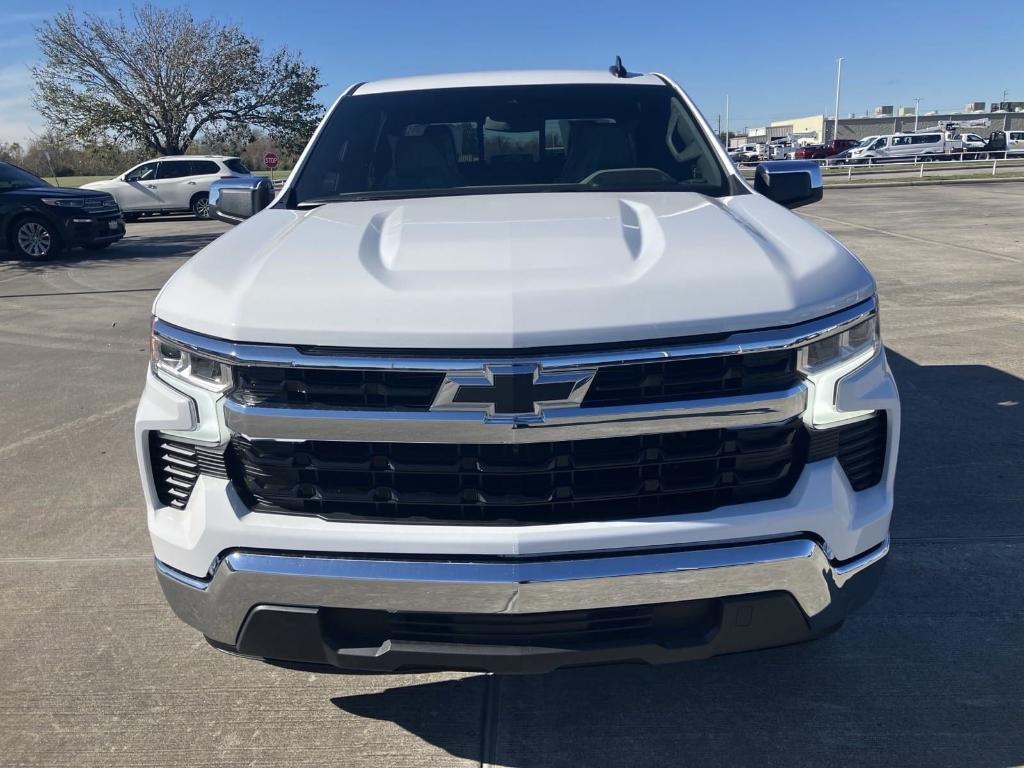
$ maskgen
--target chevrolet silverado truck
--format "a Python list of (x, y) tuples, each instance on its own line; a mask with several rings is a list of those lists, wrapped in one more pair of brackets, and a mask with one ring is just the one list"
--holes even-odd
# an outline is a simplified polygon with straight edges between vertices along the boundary
[(259, 177), (215, 182), (210, 193), (211, 214), (238, 224), (198, 253), (166, 283), (153, 305), (151, 360), (134, 427), (158, 579), (173, 611), (221, 650), (279, 664), (376, 671), (435, 668), (530, 673), (593, 663), (678, 661), (794, 643), (827, 634), (871, 594), (888, 551), (900, 415), (897, 391), (881, 345), (875, 279), (839, 242), (786, 209), (821, 199), (821, 175), (816, 163), (764, 162), (748, 185), (684, 90), (662, 74), (631, 74), (618, 65), (609, 71), (528, 71), (414, 77), (353, 85), (333, 104), (280, 193)]

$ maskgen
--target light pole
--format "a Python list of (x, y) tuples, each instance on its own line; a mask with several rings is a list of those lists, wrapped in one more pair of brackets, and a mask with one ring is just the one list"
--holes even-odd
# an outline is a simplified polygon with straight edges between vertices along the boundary
[(725, 101), (725, 144), (727, 151), (729, 148), (730, 141), (729, 122), (729, 111), (730, 107), (728, 94), (726, 94)]
[(920, 97), (914, 98), (915, 104), (915, 111), (914, 132), (916, 133), (918, 129), (919, 111), (920, 101), (921, 101)]
[(838, 139), (838, 133), (839, 110), (840, 100), (841, 78), (843, 57), (839, 57), (837, 60), (837, 75), (835, 101), (835, 110), (833, 130), (833, 139)]

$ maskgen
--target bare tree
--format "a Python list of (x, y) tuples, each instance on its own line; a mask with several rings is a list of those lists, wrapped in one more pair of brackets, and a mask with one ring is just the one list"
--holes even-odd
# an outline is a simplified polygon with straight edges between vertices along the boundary
[(44, 60), (33, 69), (35, 106), (49, 123), (85, 141), (104, 137), (139, 144), (161, 154), (183, 154), (200, 133), (211, 135), (249, 132), (259, 127), (285, 148), (300, 148), (307, 142), (323, 110), (313, 97), (321, 86), (318, 67), (304, 64), (298, 55), (283, 48), (265, 56), (260, 41), (244, 34), (237, 26), (220, 24), (213, 19), (196, 20), (186, 8), (164, 9), (145, 3), (115, 21), (89, 13), (79, 16), (70, 8), (43, 23), (36, 33)]

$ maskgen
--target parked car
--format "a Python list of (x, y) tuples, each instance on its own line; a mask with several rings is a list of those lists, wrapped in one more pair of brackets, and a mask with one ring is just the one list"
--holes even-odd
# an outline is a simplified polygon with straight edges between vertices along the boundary
[(795, 159), (804, 160), (811, 159), (818, 156), (818, 154), (823, 148), (823, 146), (819, 144), (809, 144), (793, 148), (788, 159)]
[(91, 250), (102, 249), (121, 239), (125, 233), (124, 222), (114, 197), (103, 192), (53, 186), (44, 180), (12, 164), (0, 161), (0, 244), (23, 258), (37, 260), (54, 258), (64, 250), (78, 246)]
[(623, 660), (659, 663), (792, 643), (832, 631), (872, 592), (887, 552), (901, 409), (879, 334), (876, 283), (862, 262), (822, 230), (788, 210), (821, 199), (821, 168), (814, 162), (763, 162), (749, 185), (685, 92), (663, 75), (628, 74), (618, 65), (609, 71), (447, 74), (358, 84), (335, 103), (278, 195), (262, 177), (215, 182), (211, 189), (211, 214), (241, 224), (204, 248), (172, 276), (155, 300), (151, 362), (134, 427), (158, 579), (173, 610), (222, 650), (260, 659), (377, 671), (432, 667), (520, 673)]
[(764, 145), (760, 145), (755, 143), (748, 143), (734, 148), (730, 150), (730, 156), (738, 162), (755, 162), (760, 159), (762, 154)]
[(249, 170), (238, 157), (196, 155), (162, 157), (141, 163), (114, 179), (86, 184), (84, 188), (106, 191), (114, 196), (128, 221), (134, 221), (145, 213), (172, 213), (190, 211), (199, 219), (208, 218), (209, 186), (216, 180), (252, 175)]
[(976, 150), (984, 148), (986, 144), (986, 140), (976, 134), (972, 133), (962, 134), (958, 133), (953, 136), (953, 139), (962, 142), (962, 146), (965, 151)]
[(854, 139), (834, 139), (822, 144), (815, 144), (802, 146), (794, 152), (794, 159), (822, 159), (831, 157), (858, 145), (858, 140)]
[(1006, 131), (1006, 137), (1007, 151), (1012, 154), (1024, 152), (1024, 131), (1018, 130)]
[(938, 159), (959, 151), (962, 147), (961, 142), (947, 139), (942, 131), (908, 134), (896, 134), (881, 136), (865, 147), (858, 147), (851, 154), (849, 162), (866, 162), (870, 159), (874, 162), (921, 159)]
[(837, 154), (825, 159), (825, 165), (829, 166), (834, 165), (845, 165), (849, 160), (853, 151), (853, 148), (849, 148)]
[(993, 130), (981, 149), (976, 152), (976, 156), (981, 159), (1012, 157), (1024, 152), (1024, 131), (1011, 131)]

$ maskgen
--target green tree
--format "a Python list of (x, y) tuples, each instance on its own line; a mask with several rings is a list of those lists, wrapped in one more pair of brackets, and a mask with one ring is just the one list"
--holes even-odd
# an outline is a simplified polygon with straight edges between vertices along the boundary
[(243, 33), (237, 26), (222, 24), (213, 19), (197, 20), (187, 8), (164, 9), (146, 3), (113, 20), (90, 13), (79, 14), (69, 8), (43, 23), (36, 33), (43, 61), (33, 69), (35, 106), (47, 121), (83, 141), (115, 140), (140, 145), (160, 154), (183, 154), (199, 135), (239, 135), (260, 128), (286, 149), (302, 149), (323, 113), (314, 96), (321, 86), (318, 67), (305, 64), (298, 55), (284, 48), (265, 55), (260, 41)]

